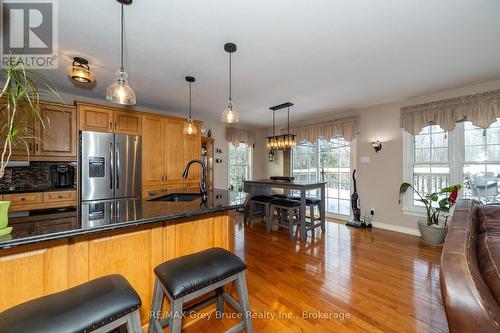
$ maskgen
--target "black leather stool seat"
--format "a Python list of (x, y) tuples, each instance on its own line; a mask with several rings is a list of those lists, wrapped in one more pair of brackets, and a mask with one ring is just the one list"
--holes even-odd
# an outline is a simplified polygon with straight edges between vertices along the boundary
[(157, 277), (173, 299), (176, 299), (196, 291), (241, 272), (247, 268), (246, 264), (237, 256), (227, 250), (220, 248), (212, 248), (196, 253), (176, 258), (159, 265), (154, 270)]
[(267, 203), (277, 198), (274, 197), (269, 195), (256, 195), (252, 197), (251, 198), (252, 201), (261, 202)]
[(300, 202), (296, 201), (297, 200), (281, 199), (275, 199), (271, 201), (272, 206), (273, 205), (277, 205), (285, 207), (291, 207), (289, 208), (301, 206), (300, 205)]
[[(313, 197), (306, 197), (306, 205), (315, 205), (321, 203), (321, 199), (320, 199)], [(300, 197), (296, 196), (289, 196), (288, 199), (293, 200), (300, 201), (301, 199)]]
[(141, 306), (141, 298), (122, 275), (110, 275), (96, 279), (61, 292), (35, 299), (21, 304), (0, 313), (0, 332), (5, 333), (56, 333), (89, 332), (103, 326), (136, 310)]
[(272, 196), (278, 199), (287, 199), (288, 197), (287, 195), (279, 194), (273, 194)]

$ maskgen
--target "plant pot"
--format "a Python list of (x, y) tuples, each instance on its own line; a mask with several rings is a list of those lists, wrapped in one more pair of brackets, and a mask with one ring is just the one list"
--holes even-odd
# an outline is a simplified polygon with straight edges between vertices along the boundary
[(438, 225), (434, 225), (428, 226), (426, 221), (418, 221), (418, 225), (422, 239), (426, 243), (432, 245), (438, 246), (443, 245), (447, 234), (448, 229)]

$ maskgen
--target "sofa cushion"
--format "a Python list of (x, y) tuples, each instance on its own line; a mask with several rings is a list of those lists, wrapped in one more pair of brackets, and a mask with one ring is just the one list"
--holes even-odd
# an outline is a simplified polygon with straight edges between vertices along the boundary
[(481, 274), (488, 287), (498, 303), (500, 304), (500, 276), (499, 272), (500, 260), (500, 205), (485, 205), (479, 213), (480, 228), (479, 226), (480, 233), (478, 239), (478, 261)]

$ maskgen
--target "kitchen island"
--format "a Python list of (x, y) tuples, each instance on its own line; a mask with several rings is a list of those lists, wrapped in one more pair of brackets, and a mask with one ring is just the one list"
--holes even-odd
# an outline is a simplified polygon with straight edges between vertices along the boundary
[(141, 317), (144, 324), (148, 321), (154, 278), (153, 268), (166, 260), (212, 247), (221, 247), (234, 252), (234, 226), (230, 211), (243, 206), (246, 194), (215, 189), (209, 192), (206, 201), (199, 197), (191, 201), (175, 201), (127, 200), (101, 201), (81, 205), (72, 209), (37, 211), (10, 217), (9, 224), (13, 229), (11, 234), (0, 238), (0, 279), (2, 286), (0, 297), (0, 311), (34, 298), (60, 291), (104, 275), (118, 273), (126, 277), (142, 299)]

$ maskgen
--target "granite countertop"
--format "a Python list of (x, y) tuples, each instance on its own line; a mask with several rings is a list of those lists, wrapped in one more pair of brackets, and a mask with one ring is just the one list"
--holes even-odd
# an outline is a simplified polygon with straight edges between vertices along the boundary
[(76, 207), (70, 207), (62, 209), (52, 209), (31, 211), (27, 212), (11, 213), (9, 217), (9, 226), (14, 227), (10, 235), (0, 236), (0, 249), (7, 248), (44, 241), (72, 237), (152, 223), (167, 221), (173, 221), (182, 218), (200, 216), (216, 212), (221, 212), (243, 207), (247, 194), (233, 191), (215, 189), (208, 192), (206, 203), (200, 197), (192, 201), (185, 201), (171, 202), (150, 200), (169, 194), (165, 193), (146, 199), (123, 199), (83, 203)]

